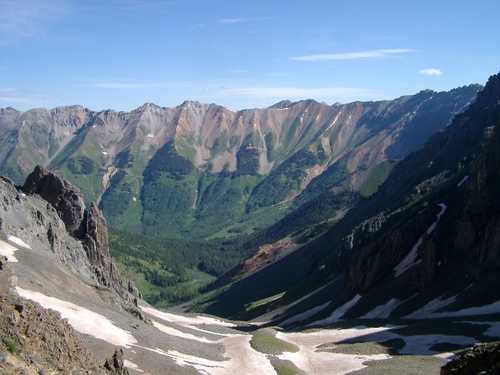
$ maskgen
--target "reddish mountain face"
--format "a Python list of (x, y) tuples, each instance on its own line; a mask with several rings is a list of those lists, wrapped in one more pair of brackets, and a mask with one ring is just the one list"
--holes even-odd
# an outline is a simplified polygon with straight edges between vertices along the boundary
[[(469, 86), (447, 92), (426, 91), (391, 101), (327, 105), (310, 100), (295, 103), (283, 102), (268, 108), (234, 112), (220, 106), (187, 101), (174, 109), (147, 104), (131, 112), (102, 111), (94, 112), (79, 106), (19, 112), (11, 108), (0, 110), (0, 172), (21, 183), (35, 165), (43, 165), (57, 172), (79, 187), (87, 200), (98, 201), (112, 227), (148, 233), (161, 231), (171, 237), (204, 237), (216, 235), (228, 236), (222, 229), (239, 222), (233, 232), (253, 232), (257, 216), (267, 226), (293, 209), (319, 197), (324, 191), (373, 193), (390, 166), (389, 160), (397, 160), (420, 147), (429, 136), (447, 126), (454, 115), (464, 109), (476, 95), (479, 86)], [(268, 208), (281, 206), (280, 214), (268, 215)]]

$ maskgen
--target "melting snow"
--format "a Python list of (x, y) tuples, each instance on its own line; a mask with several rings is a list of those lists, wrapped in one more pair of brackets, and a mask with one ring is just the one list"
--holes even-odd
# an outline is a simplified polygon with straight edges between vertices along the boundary
[(441, 297), (433, 300), (428, 303), (419, 309), (408, 315), (404, 318), (413, 319), (423, 319), (430, 318), (433, 313), (438, 310), (446, 306), (447, 306), (456, 301), (457, 296), (454, 296), (446, 299), (444, 299)]
[(14, 236), (8, 236), (8, 241), (15, 244), (15, 245), (23, 247), (27, 249), (31, 249), (31, 246), (29, 245), (25, 242), (19, 238)]
[(484, 333), (483, 331), (483, 335), (493, 337), (500, 337), (500, 322), (486, 321), (466, 321), (462, 322), (465, 323), (477, 325), (488, 325), (489, 327)]
[(456, 296), (446, 299), (435, 299), (416, 311), (405, 317), (409, 319), (426, 319), (433, 318), (460, 317), (495, 314), (500, 313), (500, 301), (499, 301), (481, 306), (470, 307), (455, 311), (436, 312), (440, 309), (447, 306), (456, 301)]
[(457, 185), (457, 188), (461, 187), (467, 180), (468, 182), (468, 180), (470, 176), (468, 175), (466, 175), (466, 177), (465, 175)]
[(278, 357), (283, 360), (288, 360), (292, 362), (299, 368), (309, 374), (322, 375), (342, 375), (363, 369), (365, 367), (364, 362), (372, 360), (383, 360), (391, 358), (387, 354), (372, 355), (356, 355), (336, 353), (324, 352), (317, 351), (317, 347), (323, 344), (338, 342), (352, 338), (374, 334), (388, 330), (391, 327), (383, 327), (371, 328), (360, 327), (350, 329), (324, 330), (313, 332), (303, 332), (289, 333), (277, 332), (276, 337), (280, 339), (291, 343), (299, 347), (299, 351), (295, 353), (285, 352)]
[(144, 371), (139, 368), (138, 365), (128, 360), (124, 360), (124, 367), (128, 368), (140, 373), (144, 373)]
[(336, 322), (342, 318), (348, 310), (354, 306), (362, 297), (358, 294), (349, 301), (347, 302), (343, 305), (339, 307), (328, 317), (324, 319), (317, 321), (313, 322), (307, 326), (318, 325), (327, 325)]
[(406, 344), (399, 352), (400, 354), (413, 355), (417, 354), (422, 355), (429, 355), (437, 353), (430, 348), (433, 346), (442, 343), (463, 345), (466, 346), (470, 346), (477, 342), (474, 338), (463, 336), (441, 335), (416, 335), (407, 337), (401, 336), (400, 338), (404, 340)]
[(332, 303), (330, 301), (306, 311), (298, 314), (282, 322), (280, 325), (286, 326), (297, 322), (303, 321), (312, 317), (318, 313), (323, 310), (329, 305)]
[(168, 322), (191, 327), (192, 328), (197, 329), (196, 325), (216, 325), (224, 327), (236, 327), (236, 324), (227, 322), (217, 319), (211, 317), (203, 316), (189, 316), (179, 315), (168, 313), (146, 306), (141, 306), (141, 309), (148, 314), (156, 317)]
[(393, 298), (394, 299), (390, 299), (386, 304), (380, 305), (376, 307), (371, 311), (360, 318), (365, 319), (387, 319), (390, 315), (401, 303), (402, 302), (397, 299)]
[(18, 262), (17, 258), (13, 255), (17, 250), (17, 248), (4, 241), (0, 240), (0, 255), (6, 257), (8, 262)]
[(224, 343), (226, 359), (223, 361), (216, 361), (194, 356), (172, 350), (166, 351), (158, 348), (154, 349), (137, 346), (138, 347), (172, 359), (180, 366), (195, 368), (200, 374), (209, 375), (234, 375), (235, 373), (246, 374), (274, 374), (275, 372), (266, 355), (252, 349), (250, 345), (251, 335), (236, 334), (224, 339)]
[(153, 321), (153, 325), (162, 332), (172, 336), (178, 337), (190, 340), (192, 340), (204, 343), (214, 343), (214, 341), (209, 340), (203, 337), (196, 336), (192, 334), (186, 333), (177, 329), (162, 324), (155, 321)]
[(80, 306), (53, 297), (49, 297), (41, 293), (23, 289), (19, 287), (15, 287), (18, 295), (24, 298), (39, 303), (43, 308), (55, 310), (60, 313), (61, 317), (68, 320), (69, 324), (78, 332), (88, 335), (107, 342), (113, 345), (125, 347), (129, 347), (137, 343), (136, 339), (128, 332), (114, 325), (110, 320), (103, 316)]
[(442, 203), (438, 205), (441, 209), (436, 218), (436, 219), (422, 236), (418, 240), (406, 256), (394, 269), (396, 278), (400, 276), (415, 265), (417, 264), (416, 260), (418, 255), (418, 250), (422, 244), (425, 237), (425, 235), (430, 235), (434, 231), (442, 216), (445, 212), (447, 208), (447, 204)]

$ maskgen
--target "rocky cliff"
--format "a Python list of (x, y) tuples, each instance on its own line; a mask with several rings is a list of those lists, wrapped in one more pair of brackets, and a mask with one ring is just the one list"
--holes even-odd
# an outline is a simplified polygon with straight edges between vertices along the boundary
[[(141, 297), (139, 292), (132, 282), (123, 280), (109, 253), (107, 222), (95, 204), (87, 206), (78, 188), (51, 172), (41, 167), (37, 166), (34, 171), (30, 174), (21, 188), (17, 188), (7, 180), (3, 180), (2, 193), (5, 212), (15, 211), (17, 216), (28, 215), (29, 219), (21, 219), (26, 226), (19, 229), (26, 232), (30, 227), (36, 231), (30, 236), (36, 235), (37, 240), (47, 243), (49, 247), (59, 258), (63, 262), (75, 272), (92, 282), (96, 287), (111, 291), (108, 296), (127, 311), (139, 317), (143, 317), (142, 313), (137, 309), (137, 299)], [(44, 207), (37, 209), (28, 209), (21, 207), (16, 207), (21, 199), (27, 196), (36, 196), (46, 202)]]

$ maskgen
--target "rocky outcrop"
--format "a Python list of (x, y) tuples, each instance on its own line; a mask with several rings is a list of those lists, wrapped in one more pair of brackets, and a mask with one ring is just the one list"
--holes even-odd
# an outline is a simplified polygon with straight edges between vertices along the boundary
[(500, 373), (500, 343), (495, 343), (479, 344), (469, 349), (460, 352), (453, 357), (441, 370), (441, 375), (471, 375), (475, 374), (486, 375), (495, 375)]
[(111, 259), (109, 251), (107, 225), (105, 220), (98, 208), (93, 203), (88, 209), (78, 188), (43, 167), (37, 166), (33, 172), (29, 175), (22, 189), (27, 194), (36, 194), (51, 204), (56, 210), (59, 216), (66, 226), (69, 233), (75, 238), (81, 241), (100, 284), (107, 287), (122, 288), (123, 283), (117, 270)]
[[(490, 78), (485, 88), (465, 111), (457, 116), (446, 129), (434, 135), (421, 150), (411, 154), (394, 167), (383, 185), (370, 198), (361, 200), (338, 222), (324, 234), (275, 263), (228, 287), (203, 311), (236, 316), (250, 302), (286, 291), (285, 296), (304, 296), (331, 282), (333, 292), (317, 296), (284, 314), (299, 314), (307, 309), (328, 302), (328, 307), (318, 313), (316, 320), (320, 321), (345, 304), (356, 301), (341, 317), (345, 319), (365, 316), (380, 306), (390, 308), (389, 317), (428, 316), (432, 313), (443, 314), (467, 308), (492, 304), (498, 301), (498, 273), (500, 269), (500, 204), (497, 196), (500, 186), (500, 130), (500, 74)], [(293, 303), (284, 297), (276, 306)], [(435, 302), (448, 301), (437, 307)], [(432, 307), (423, 310), (428, 303)]]
[(113, 375), (128, 375), (130, 374), (128, 370), (124, 365), (124, 359), (123, 361), (124, 354), (123, 349), (118, 349), (120, 350), (116, 350), (112, 357), (105, 362), (104, 367), (107, 370)]
[(122, 372), (114, 372), (104, 366), (99, 366), (98, 362), (93, 355), (82, 342), (79, 336), (65, 320), (61, 320), (58, 313), (43, 308), (37, 304), (25, 301), (12, 296), (0, 295), (0, 373), (5, 374), (23, 373), (28, 374), (48, 374), (57, 373), (74, 374), (78, 373), (95, 374), (126, 374)]
[(52, 205), (57, 211), (59, 215), (65, 224), (69, 233), (75, 237), (81, 238), (82, 223), (85, 215), (86, 207), (79, 190), (68, 182), (58, 177), (44, 168), (37, 166), (33, 172), (28, 176), (22, 190), (27, 194), (37, 194)]
[[(43, 167), (37, 166), (33, 172), (28, 177), (22, 189), (25, 194), (36, 194), (46, 201), (56, 210), (58, 215), (65, 225), (68, 233), (82, 244), (96, 282), (101, 287), (109, 288), (117, 294), (124, 309), (141, 318), (144, 317), (137, 307), (137, 299), (142, 297), (131, 281), (124, 281), (121, 277), (119, 272), (111, 257), (109, 249), (107, 223), (101, 212), (95, 204), (87, 206), (78, 188)], [(48, 240), (52, 244), (56, 241), (58, 236), (51, 226), (47, 232)]]

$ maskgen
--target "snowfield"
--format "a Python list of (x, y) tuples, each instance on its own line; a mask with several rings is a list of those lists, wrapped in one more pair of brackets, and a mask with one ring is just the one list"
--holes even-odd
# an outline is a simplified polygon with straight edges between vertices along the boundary
[(16, 291), (19, 296), (32, 301), (39, 303), (42, 307), (59, 312), (63, 319), (67, 319), (70, 325), (78, 332), (100, 339), (113, 345), (119, 346), (127, 348), (137, 343), (137, 340), (128, 332), (114, 325), (110, 320), (103, 316), (80, 306), (53, 297), (49, 297), (41, 293), (28, 290), (16, 287)]
[(0, 256), (2, 256), (6, 257), (8, 262), (18, 262), (17, 258), (13, 255), (17, 250), (17, 248), (4, 241), (0, 240)]
[(394, 299), (390, 299), (386, 304), (380, 305), (376, 307), (371, 311), (360, 318), (363, 319), (387, 319), (390, 315), (401, 303), (401, 301), (397, 299), (393, 298)]
[(419, 238), (408, 254), (406, 256), (394, 269), (396, 278), (400, 276), (408, 270), (417, 264), (418, 251), (424, 240), (426, 236), (429, 236), (434, 231), (442, 216), (447, 209), (447, 205), (443, 203), (439, 203), (440, 211), (437, 215), (436, 219), (422, 236), (419, 237)]
[(276, 337), (280, 339), (291, 343), (299, 347), (299, 351), (295, 353), (287, 352), (278, 357), (283, 360), (288, 360), (292, 362), (299, 368), (308, 374), (321, 375), (342, 375), (365, 368), (364, 362), (375, 360), (383, 360), (391, 358), (387, 354), (368, 355), (356, 355), (316, 351), (318, 346), (329, 343), (334, 343), (357, 337), (387, 331), (390, 327), (370, 328), (359, 327), (361, 328), (330, 330), (324, 330), (313, 332), (306, 332), (288, 333), (278, 332)]
[(8, 236), (8, 241), (16, 245), (27, 249), (31, 249), (31, 246), (29, 245), (21, 239), (17, 237), (13, 236)]
[(330, 316), (326, 318), (312, 323), (308, 325), (308, 327), (312, 326), (316, 326), (327, 325), (332, 324), (340, 320), (348, 310), (352, 308), (362, 297), (362, 296), (358, 294), (349, 301), (344, 304), (336, 309)]

